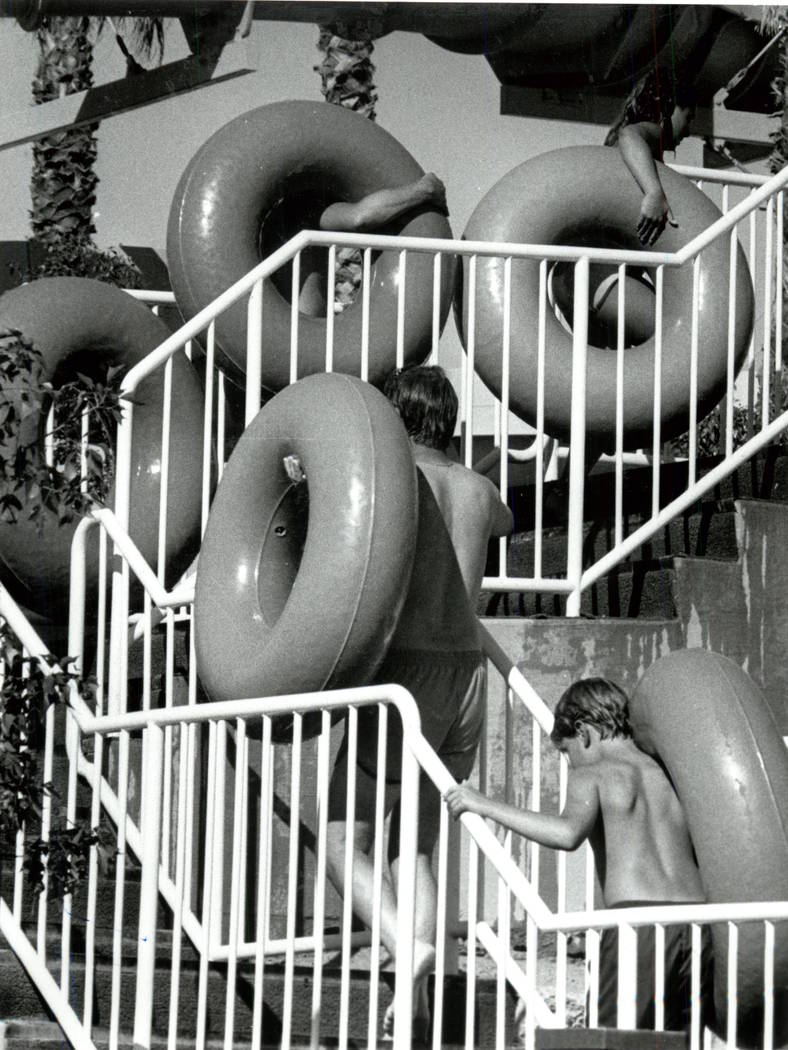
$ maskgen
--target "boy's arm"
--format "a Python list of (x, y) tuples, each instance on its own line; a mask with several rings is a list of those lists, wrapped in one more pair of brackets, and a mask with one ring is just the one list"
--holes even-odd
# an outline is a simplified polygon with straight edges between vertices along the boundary
[(653, 245), (660, 236), (669, 220), (670, 210), (656, 167), (655, 157), (661, 153), (660, 128), (658, 124), (643, 122), (625, 126), (619, 133), (618, 145), (624, 162), (644, 195), (641, 206), (637, 230), (640, 241), (645, 246)]
[(445, 186), (434, 173), (427, 173), (418, 180), (405, 186), (373, 192), (357, 202), (339, 202), (328, 206), (322, 214), (319, 221), (320, 229), (347, 232), (372, 229), (382, 226), (418, 206), (430, 204), (445, 212), (446, 208)]
[(585, 773), (575, 772), (569, 779), (566, 804), (560, 815), (545, 814), (519, 808), (488, 798), (466, 784), (460, 784), (450, 789), (444, 796), (451, 816), (456, 819), (464, 812), (473, 812), (496, 821), (505, 827), (537, 843), (554, 849), (575, 850), (590, 834), (599, 816), (599, 798), (595, 779)]

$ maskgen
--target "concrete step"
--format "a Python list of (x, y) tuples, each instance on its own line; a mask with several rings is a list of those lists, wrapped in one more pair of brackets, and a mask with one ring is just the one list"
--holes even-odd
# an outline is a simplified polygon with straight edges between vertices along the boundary
[[(714, 501), (730, 501), (749, 498), (788, 501), (788, 458), (783, 447), (770, 447), (767, 451), (740, 467), (715, 487), (705, 498)], [(614, 511), (615, 476), (611, 469), (601, 473), (590, 474), (586, 480), (584, 504), (587, 522), (613, 519)], [(623, 506), (625, 515), (643, 516), (651, 513), (652, 485), (652, 467), (629, 468), (624, 475)], [(532, 479), (520, 481), (515, 469), (509, 472), (512, 478), (509, 497), (515, 517), (517, 531), (533, 529), (534, 488)], [(544, 485), (544, 527), (566, 527), (568, 508), (568, 475)], [(664, 463), (660, 470), (660, 505), (665, 506), (686, 490), (688, 468), (686, 462)], [(720, 462), (719, 458), (698, 460), (696, 475), (700, 479)]]
[(535, 1035), (535, 1050), (686, 1050), (687, 1038), (683, 1032), (657, 1032), (639, 1031), (609, 1028), (578, 1028), (561, 1029), (537, 1029)]
[[(32, 1046), (39, 1050), (64, 1050), (65, 1043), (63, 1032), (55, 1022), (9, 1020), (0, 1023), (0, 1046), (5, 1050), (29, 1050)], [(98, 1050), (109, 1050), (110, 1043), (109, 1030), (105, 1028), (94, 1028), (91, 1033), (91, 1037)], [(134, 1045), (131, 1033), (124, 1032), (119, 1035), (118, 1043), (119, 1047), (133, 1050)], [(151, 1050), (165, 1050), (168, 1044), (166, 1037), (154, 1036), (151, 1041)], [(195, 1039), (181, 1038), (178, 1042), (178, 1050), (192, 1050), (196, 1045)], [(206, 1050), (222, 1050), (224, 1043), (223, 1039), (212, 1039), (205, 1042)], [(233, 1045), (235, 1050), (251, 1050), (251, 1043), (235, 1041)], [(292, 1050), (302, 1050), (301, 1046), (294, 1044)], [(302, 1044), (304, 1050), (306, 1045)]]
[[(736, 528), (736, 510), (734, 504), (705, 501), (697, 513), (686, 514), (661, 530), (635, 552), (584, 593), (581, 605), (581, 615), (670, 617), (676, 614), (669, 601), (660, 575), (669, 567), (669, 559), (678, 556), (705, 557), (735, 560), (738, 556)], [(564, 615), (566, 599), (561, 595), (531, 593), (522, 595), (483, 595), (478, 610), (484, 615)], [(542, 536), (542, 575), (546, 577), (566, 577), (566, 529), (551, 528)], [(611, 522), (585, 524), (583, 556), (584, 565), (594, 564), (614, 547), (614, 534)], [(513, 576), (532, 574), (535, 570), (533, 533), (518, 533), (511, 542), (507, 562), (508, 573)], [(629, 518), (625, 523), (624, 538), (642, 524), (642, 518)], [(488, 573), (498, 573), (497, 550), (488, 561)]]
[[(27, 1027), (16, 1030), (16, 1038), (36, 1033), (36, 1027), (46, 1016), (47, 1010), (10, 949), (0, 949), (0, 999), (5, 1017)], [(271, 965), (265, 971), (263, 1018), (263, 1044), (277, 1045), (281, 1042), (284, 995), (284, 967)], [(463, 974), (445, 977), (443, 1044), (464, 1044), (466, 982)], [(292, 1032), (295, 1043), (308, 1042), (311, 1022), (313, 975), (311, 966), (295, 966)], [(181, 970), (178, 1025), (179, 1045), (188, 1045), (194, 1034), (197, 1000), (198, 967), (195, 961), (185, 960)], [(349, 1003), (349, 1034), (352, 1045), (366, 1045), (369, 1003), (369, 974), (363, 971), (353, 971)], [(477, 979), (475, 1006), (475, 1044), (482, 1047), (495, 1042), (496, 981), (490, 978)], [(246, 963), (239, 963), (235, 1003), (234, 1046), (246, 1044), (251, 1038), (252, 1006), (254, 981), (251, 967)], [(341, 979), (339, 968), (323, 970), (321, 1043), (330, 1043), (338, 1034)], [(220, 1040), (224, 1032), (226, 995), (226, 967), (212, 965), (209, 976), (207, 1026), (208, 1038)], [(159, 967), (153, 991), (153, 1029), (158, 1037), (166, 1036), (169, 1017), (170, 976), (168, 967)], [(109, 1018), (111, 967), (99, 964), (95, 969), (94, 1024), (106, 1028)], [(132, 965), (123, 965), (120, 996), (120, 1029), (127, 1034), (133, 1029), (135, 986)], [(82, 1017), (83, 966), (74, 959), (70, 1001), (78, 1016)], [(379, 1028), (393, 992), (393, 973), (382, 973), (380, 981), (378, 1017)], [(507, 1041), (513, 1041), (515, 1029), (515, 1000), (511, 995), (507, 999)], [(56, 960), (48, 965), (56, 979), (59, 971)]]

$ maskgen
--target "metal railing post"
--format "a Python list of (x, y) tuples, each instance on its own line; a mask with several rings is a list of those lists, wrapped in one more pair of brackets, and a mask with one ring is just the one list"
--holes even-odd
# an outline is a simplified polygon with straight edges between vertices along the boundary
[(574, 288), (572, 378), (569, 480), (569, 503), (567, 545), (567, 578), (573, 588), (567, 599), (566, 616), (578, 616), (580, 612), (581, 593), (584, 502), (586, 424), (586, 372), (589, 284), (590, 264), (587, 256), (582, 256), (575, 265)]
[[(125, 690), (125, 677), (127, 649), (127, 620), (129, 583), (128, 568), (115, 545), (113, 562), (110, 628), (110, 655), (108, 664), (109, 674), (107, 704), (108, 713), (119, 714), (122, 708), (121, 700)], [(122, 400), (122, 419), (118, 429), (115, 492), (115, 515), (121, 529), (127, 534), (129, 530), (133, 414), (133, 404)]]
[(416, 881), (419, 765), (406, 737), (402, 751), (402, 781), (401, 810), (403, 814), (413, 814), (415, 819), (402, 819), (400, 826), (400, 848), (397, 925), (396, 990), (395, 1005), (394, 1050), (410, 1050), (412, 1009), (413, 976), (414, 924)]
[(151, 788), (146, 802), (141, 874), (134, 1026), (133, 1040), (135, 1046), (149, 1050), (151, 1043), (151, 1037), (157, 937), (158, 882), (162, 809), (162, 793), (157, 788), (161, 785), (164, 749), (164, 729), (159, 725), (150, 722), (145, 731), (144, 763), (146, 784)]
[(637, 988), (637, 931), (630, 925), (622, 922), (618, 928), (618, 990), (617, 1027), (624, 1029), (635, 1029), (637, 1025), (636, 992)]

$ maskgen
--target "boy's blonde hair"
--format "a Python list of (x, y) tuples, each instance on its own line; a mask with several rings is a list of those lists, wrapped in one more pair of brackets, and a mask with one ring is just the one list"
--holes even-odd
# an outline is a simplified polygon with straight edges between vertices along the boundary
[(576, 736), (580, 723), (596, 728), (602, 739), (619, 737), (631, 738), (633, 734), (629, 716), (628, 696), (616, 683), (603, 678), (588, 678), (576, 681), (563, 693), (555, 710), (555, 721), (551, 736), (552, 743), (558, 744), (563, 739)]

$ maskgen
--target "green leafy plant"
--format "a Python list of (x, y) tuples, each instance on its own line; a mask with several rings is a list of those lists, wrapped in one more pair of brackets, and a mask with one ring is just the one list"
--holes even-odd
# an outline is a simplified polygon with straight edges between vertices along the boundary
[[(100, 867), (105, 867), (111, 854), (106, 833), (83, 822), (68, 823), (61, 799), (53, 784), (43, 782), (41, 751), (43, 747), (46, 711), (53, 705), (66, 704), (72, 683), (88, 701), (93, 695), (94, 681), (82, 678), (70, 669), (71, 660), (58, 661), (50, 655), (45, 658), (54, 671), (45, 671), (38, 659), (25, 656), (18, 640), (5, 623), (0, 623), (0, 647), (4, 660), (0, 692), (0, 857), (15, 855), (18, 832), (25, 830), (23, 865), (28, 883), (36, 893), (42, 890), (46, 873), (50, 892), (58, 897), (72, 892), (86, 873), (92, 847), (96, 848)], [(45, 795), (51, 799), (51, 825), (46, 839), (40, 834)]]
[[(95, 502), (106, 502), (114, 475), (113, 437), (121, 415), (119, 392), (121, 368), (109, 368), (103, 377), (96, 378), (83, 374), (56, 389), (45, 379), (42, 355), (19, 330), (7, 329), (0, 333), (0, 521), (15, 522), (21, 513), (43, 525), (43, 511), (49, 510), (61, 525), (87, 512)], [(45, 419), (50, 405), (54, 408), (51, 436), (53, 463), (47, 463), (42, 453), (39, 427), (30, 426), (31, 418)], [(88, 410), (89, 428), (85, 459), (85, 485), (82, 476), (82, 412)]]
[[(721, 423), (719, 410), (715, 408), (697, 426), (697, 455), (701, 458), (725, 455), (724, 419)], [(733, 449), (738, 448), (760, 430), (762, 421), (761, 405), (757, 401), (751, 412), (744, 406), (735, 405), (733, 413)], [(773, 375), (770, 393), (770, 405), (769, 420), (773, 419), (788, 408), (788, 375), (784, 372), (779, 376)], [(684, 456), (688, 455), (689, 437), (688, 431), (671, 441), (671, 448), (676, 455)], [(788, 444), (788, 436), (785, 432), (773, 443), (780, 446)]]

